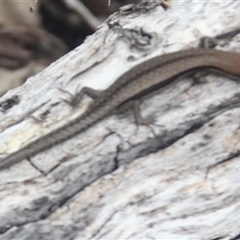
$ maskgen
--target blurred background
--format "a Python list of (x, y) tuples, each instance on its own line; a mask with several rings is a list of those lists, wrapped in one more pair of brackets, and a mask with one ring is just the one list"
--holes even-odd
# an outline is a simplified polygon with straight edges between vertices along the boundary
[(120, 6), (130, 3), (130, 1), (124, 0), (96, 0), (32, 0), (28, 1), (16, 0), (14, 1), (6, 0), (0, 2), (0, 96), (4, 94), (7, 90), (20, 85), (29, 77), (34, 75), (42, 70), (51, 63), (69, 51), (80, 45), (88, 35), (92, 34), (96, 30), (97, 26), (103, 22), (109, 15), (118, 10)]

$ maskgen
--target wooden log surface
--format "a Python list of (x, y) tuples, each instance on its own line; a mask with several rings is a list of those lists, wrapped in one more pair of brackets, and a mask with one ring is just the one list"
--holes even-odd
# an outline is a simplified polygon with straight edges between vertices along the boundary
[[(52, 148), (23, 161), (1, 172), (0, 183), (0, 239), (116, 239), (238, 239), (240, 235), (240, 156), (239, 126), (240, 120), (240, 82), (209, 72), (199, 85), (191, 75), (182, 79), (157, 94), (144, 98), (141, 103), (142, 116), (154, 118), (154, 123), (149, 126), (137, 126), (132, 111), (111, 115), (80, 134)], [(32, 141), (68, 122), (85, 111), (92, 100), (86, 96), (78, 109), (73, 109), (62, 99), (69, 99), (69, 94), (62, 92), (59, 88), (74, 94), (85, 85), (99, 90), (107, 88), (124, 72), (143, 61), (157, 55), (198, 46), (200, 38), (206, 36), (213, 37), (240, 26), (240, 1), (169, 1), (171, 7), (165, 10), (157, 1), (136, 7), (127, 6), (111, 16), (104, 24), (79, 47), (63, 57), (36, 76), (31, 78), (22, 86), (6, 93), (1, 99), (0, 152), (2, 156), (15, 151)], [(240, 34), (236, 34), (226, 43), (220, 44), (217, 48), (227, 50), (240, 51)]]

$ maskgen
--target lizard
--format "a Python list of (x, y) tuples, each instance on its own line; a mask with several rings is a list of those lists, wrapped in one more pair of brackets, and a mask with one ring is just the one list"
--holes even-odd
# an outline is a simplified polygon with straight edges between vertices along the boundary
[[(101, 120), (124, 104), (130, 101), (146, 95), (164, 87), (173, 82), (180, 76), (193, 70), (203, 68), (216, 69), (220, 71), (240, 78), (240, 53), (235, 52), (210, 49), (192, 48), (194, 49), (189, 49), (161, 55), (154, 57), (139, 64), (129, 70), (122, 75), (108, 88), (102, 91), (88, 107), (86, 111), (80, 116), (68, 123), (30, 143), (15, 152), (9, 154), (7, 157), (0, 159), (0, 170), (5, 169), (23, 160), (33, 156), (62, 142), (86, 130), (96, 123)], [(82, 89), (82, 94), (86, 89)]]

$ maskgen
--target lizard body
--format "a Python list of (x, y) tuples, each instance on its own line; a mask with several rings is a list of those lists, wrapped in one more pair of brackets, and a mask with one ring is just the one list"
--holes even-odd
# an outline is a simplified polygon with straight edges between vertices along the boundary
[(232, 75), (239, 76), (240, 78), (240, 53), (231, 52), (209, 49), (189, 49), (155, 57), (137, 65), (122, 75), (107, 89), (102, 92), (81, 116), (61, 127), (30, 143), (21, 149), (0, 160), (0, 170), (7, 168), (14, 164), (34, 155), (70, 138), (82, 132), (111, 113), (120, 106), (130, 100), (147, 94), (157, 90), (167, 85), (175, 80), (179, 76), (192, 70), (205, 67), (217, 69)]

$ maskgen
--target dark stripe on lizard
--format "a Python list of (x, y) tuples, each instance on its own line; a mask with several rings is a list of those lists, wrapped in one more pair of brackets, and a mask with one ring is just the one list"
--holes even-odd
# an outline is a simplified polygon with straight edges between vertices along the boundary
[(10, 166), (64, 141), (84, 131), (111, 113), (120, 106), (130, 100), (147, 94), (157, 90), (167, 85), (176, 79), (178, 76), (195, 69), (205, 67), (217, 69), (229, 74), (240, 77), (240, 53), (208, 49), (191, 49), (176, 52), (155, 57), (144, 62), (132, 68), (117, 79), (116, 82), (107, 89), (102, 92), (88, 108), (84, 114), (74, 120), (59, 128), (34, 141), (25, 146), (21, 149), (0, 160), (0, 169), (4, 169), (10, 167)]

